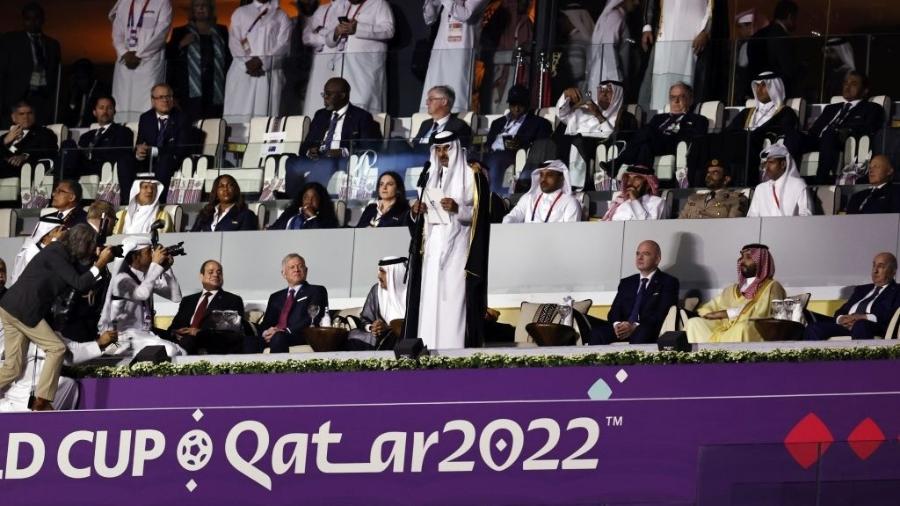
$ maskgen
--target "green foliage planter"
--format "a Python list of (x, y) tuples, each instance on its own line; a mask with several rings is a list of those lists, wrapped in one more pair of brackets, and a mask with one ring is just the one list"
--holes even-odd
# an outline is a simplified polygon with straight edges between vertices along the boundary
[(159, 364), (143, 363), (130, 367), (79, 367), (67, 369), (70, 375), (80, 378), (115, 378), (289, 373), (377, 371), (538, 367), (653, 365), (736, 363), (835, 361), (864, 360), (888, 360), (900, 358), (900, 345), (890, 346), (839, 348), (810, 348), (791, 350), (777, 350), (764, 352), (742, 351), (704, 350), (693, 353), (627, 351), (608, 353), (589, 353), (569, 356), (549, 355), (526, 355), (476, 354), (464, 357), (424, 357), (417, 361), (409, 359), (329, 359), (289, 360), (274, 362), (210, 363), (205, 361), (187, 364)]

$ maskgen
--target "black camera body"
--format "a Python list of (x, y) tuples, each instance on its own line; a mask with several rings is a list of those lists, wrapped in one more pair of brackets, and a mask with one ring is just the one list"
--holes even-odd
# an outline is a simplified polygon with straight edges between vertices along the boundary
[[(151, 226), (151, 243), (154, 249), (159, 245), (159, 230), (165, 227), (163, 220), (156, 220)], [(184, 242), (183, 241), (176, 244), (166, 247), (165, 250), (168, 255), (173, 257), (187, 255), (183, 247)]]

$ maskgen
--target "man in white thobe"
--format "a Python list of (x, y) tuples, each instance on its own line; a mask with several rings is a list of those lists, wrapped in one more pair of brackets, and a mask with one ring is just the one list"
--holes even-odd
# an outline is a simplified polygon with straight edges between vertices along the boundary
[(631, 165), (622, 175), (620, 185), (622, 189), (612, 202), (602, 221), (607, 221), (653, 220), (662, 219), (665, 208), (665, 202), (659, 195), (658, 181), (652, 169), (637, 165)]
[(704, 50), (709, 40), (712, 20), (713, 0), (651, 0), (648, 5), (642, 39), (642, 46), (646, 51), (655, 42), (652, 60), (645, 77), (645, 85), (649, 79), (649, 107), (653, 110), (662, 111), (668, 101), (668, 92), (671, 85), (680, 81), (692, 84), (698, 54)]
[(64, 222), (62, 218), (58, 217), (56, 213), (52, 213), (41, 217), (30, 237), (26, 238), (19, 252), (15, 257), (14, 264), (9, 283), (10, 285), (14, 284), (30, 261), (47, 245), (56, 240), (61, 236), (64, 231)]
[(395, 34), (394, 20), (389, 3), (385, 0), (337, 0), (335, 8), (339, 16), (332, 16), (326, 23), (326, 45), (336, 50), (342, 61), (342, 76), (354, 91), (356, 105), (373, 114), (384, 112), (386, 87), (386, 74), (385, 70), (387, 43)]
[(283, 68), (283, 61), (288, 52), (290, 43), (291, 21), (277, 3), (270, 0), (256, 0), (252, 3), (238, 8), (233, 12), (229, 33), (229, 46), (233, 59), (226, 76), (225, 99), (223, 117), (227, 122), (248, 122), (253, 116), (279, 116), (282, 91), (285, 79)]
[(627, 82), (628, 77), (627, 72), (627, 57), (625, 53), (629, 45), (626, 41), (630, 38), (626, 22), (626, 16), (640, 5), (640, 0), (609, 0), (594, 27), (591, 44), (591, 61), (587, 89), (592, 91), (598, 87), (601, 81), (620, 81)]
[(786, 148), (782, 145), (776, 144), (770, 147), (767, 152), (762, 152), (762, 157), (765, 161), (765, 176), (769, 179), (756, 186), (748, 212), (747, 217), (802, 216), (808, 216), (812, 215), (807, 185), (797, 170), (796, 164)]
[(532, 172), (532, 182), (529, 192), (521, 197), (514, 208), (503, 218), (503, 223), (546, 223), (575, 222), (580, 220), (582, 212), (581, 205), (573, 195), (569, 179), (569, 170), (561, 160), (550, 160), (542, 164)]
[(151, 89), (156, 84), (165, 81), (165, 45), (172, 19), (172, 10), (170, 0), (119, 0), (110, 14), (113, 18), (113, 44), (118, 58), (114, 68), (112, 93), (117, 105), (117, 118), (124, 123), (137, 121), (142, 113), (150, 108)]
[(424, 22), (430, 26), (436, 22), (440, 23), (431, 54), (420, 103), (420, 111), (424, 113), (427, 109), (426, 99), (428, 91), (435, 85), (447, 85), (456, 91), (456, 100), (453, 106), (452, 112), (468, 111), (470, 107), (474, 67), (474, 54), (481, 28), (482, 11), (488, 0), (425, 0), (423, 7)]
[(326, 27), (330, 20), (335, 19), (342, 15), (337, 7), (337, 0), (326, 4), (319, 5), (315, 12), (305, 23), (302, 36), (304, 45), (312, 48), (313, 53), (309, 79), (306, 89), (303, 110), (303, 114), (312, 118), (320, 107), (322, 90), (329, 79), (340, 76), (340, 56), (337, 52), (337, 47), (330, 47), (326, 45), (326, 38), (328, 34)]
[[(457, 135), (453, 132), (445, 131), (437, 134), (430, 150), (431, 167), (422, 202), (415, 202), (412, 207), (413, 218), (425, 219), (418, 335), (429, 349), (446, 349), (463, 348), (467, 340), (467, 328), (471, 334), (473, 322), (483, 322), (486, 309), (486, 299), (478, 310), (472, 302), (481, 298), (468, 276), (486, 277), (486, 266), (482, 269), (472, 268), (473, 263), (487, 258), (487, 245), (482, 240), (482, 233), (488, 230), (486, 207), (479, 206), (479, 195), (486, 197), (487, 181), (479, 166), (477, 171), (466, 163), (466, 150), (462, 148)], [(426, 212), (426, 203), (434, 208)], [(446, 213), (437, 212), (438, 208)]]

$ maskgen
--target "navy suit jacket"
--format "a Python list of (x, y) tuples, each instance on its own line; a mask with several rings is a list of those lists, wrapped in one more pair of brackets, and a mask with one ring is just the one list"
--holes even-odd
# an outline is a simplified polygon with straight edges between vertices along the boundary
[[(550, 138), (552, 131), (552, 126), (549, 121), (545, 119), (528, 112), (525, 116), (522, 124), (514, 137), (518, 142), (520, 148), (528, 148), (537, 140)], [(491, 123), (485, 146), (489, 150), (497, 137), (502, 133), (503, 129), (506, 125), (507, 120), (506, 115), (495, 120)]]
[[(875, 315), (877, 319), (877, 323), (886, 327), (890, 321), (894, 312), (900, 304), (900, 287), (897, 283), (892, 281), (886, 286), (875, 300), (871, 307), (871, 314)], [(867, 294), (873, 290), (875, 284), (871, 284), (862, 285), (855, 287), (853, 293), (846, 303), (834, 313), (835, 318), (848, 314), (852, 306), (864, 298)]]
[(900, 212), (900, 185), (890, 183), (879, 189), (872, 188), (854, 193), (851, 197), (847, 207), (848, 214), (862, 214), (893, 213)]
[[(709, 126), (708, 119), (704, 116), (689, 112), (681, 119), (679, 132), (673, 135), (680, 140), (689, 140), (698, 136), (707, 134)], [(658, 130), (669, 119), (670, 113), (662, 113), (653, 116), (645, 127), (651, 131)]]
[[(350, 141), (376, 141), (382, 139), (381, 132), (370, 113), (349, 103), (345, 114), (341, 131), (341, 147), (350, 149)], [(299, 150), (299, 155), (305, 155), (310, 148), (319, 147), (326, 137), (330, 125), (333, 112), (323, 108), (317, 111), (311, 123), (309, 131)]]
[[(460, 137), (460, 141), (463, 147), (468, 147), (471, 143), (473, 134), (470, 126), (466, 123), (458, 118), (455, 114), (451, 114), (442, 131), (448, 131), (456, 133)], [(434, 124), (434, 120), (430, 118), (422, 123), (421, 127), (412, 141), (414, 145), (418, 145), (423, 138), (429, 134)]]
[[(236, 206), (231, 208), (219, 222), (216, 229), (217, 232), (247, 230), (258, 230), (258, 221), (255, 213), (246, 208), (238, 210)], [(201, 212), (198, 216), (191, 229), (192, 233), (202, 231), (206, 232), (211, 231), (211, 227), (213, 218), (213, 214), (205, 214)]]
[[(100, 175), (104, 162), (117, 163), (127, 163), (133, 148), (134, 135), (131, 130), (121, 124), (111, 123), (102, 134), (98, 137), (99, 128), (91, 130), (78, 137), (79, 157), (67, 157), (67, 162), (79, 165), (77, 175), (95, 174)], [(67, 169), (77, 169), (71, 165), (67, 165)]]
[[(884, 126), (884, 109), (877, 104), (863, 100), (848, 112), (846, 116), (836, 128), (849, 130), (851, 136), (873, 135)], [(814, 137), (819, 137), (822, 132), (840, 112), (843, 107), (843, 102), (827, 105), (809, 130), (809, 134)]]
[[(159, 148), (159, 154), (152, 167), (154, 173), (163, 178), (162, 182), (168, 187), (169, 179), (184, 157), (190, 154), (192, 150), (192, 126), (187, 116), (177, 109), (173, 109), (169, 113), (161, 144), (157, 145), (159, 126), (156, 112), (152, 109), (140, 115), (136, 144), (145, 143), (150, 146)], [(149, 164), (150, 156), (143, 161), (137, 161), (137, 168), (142, 171), (150, 168)], [(127, 193), (130, 189), (122, 189)]]
[[(316, 323), (321, 319), (328, 304), (328, 297), (326, 288), (322, 286), (309, 284), (304, 281), (295, 295), (295, 302), (289, 313), (287, 327), (290, 334), (297, 334), (304, 328), (309, 327), (311, 323), (308, 311), (309, 305), (316, 304), (321, 308)], [(281, 311), (289, 289), (285, 288), (270, 295), (263, 319), (258, 327), (259, 336), (268, 329), (277, 325)]]
[[(641, 303), (638, 320), (645, 335), (654, 342), (659, 333), (670, 307), (677, 304), (679, 291), (679, 283), (678, 279), (658, 269), (648, 284), (646, 293)], [(634, 306), (640, 281), (640, 273), (621, 279), (614, 301), (607, 318), (610, 323), (618, 321), (627, 321)]]

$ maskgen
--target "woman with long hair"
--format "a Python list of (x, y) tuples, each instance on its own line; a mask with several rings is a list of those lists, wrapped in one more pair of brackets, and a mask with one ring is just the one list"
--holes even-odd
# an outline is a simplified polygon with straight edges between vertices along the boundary
[(305, 184), (291, 203), (271, 226), (268, 230), (289, 230), (338, 228), (339, 226), (332, 200), (324, 186), (316, 182), (311, 182)]
[(214, 180), (207, 204), (201, 209), (191, 229), (191, 232), (206, 231), (258, 230), (258, 221), (256, 215), (248, 208), (237, 182), (231, 175), (222, 174)]
[(403, 180), (397, 172), (387, 171), (378, 178), (377, 201), (369, 204), (364, 210), (356, 226), (356, 228), (405, 226), (409, 215), (409, 206), (406, 196), (406, 191)]

